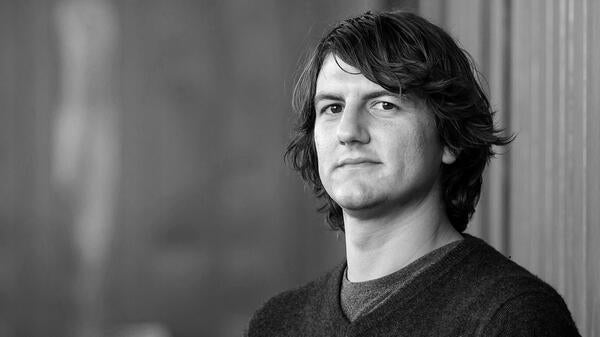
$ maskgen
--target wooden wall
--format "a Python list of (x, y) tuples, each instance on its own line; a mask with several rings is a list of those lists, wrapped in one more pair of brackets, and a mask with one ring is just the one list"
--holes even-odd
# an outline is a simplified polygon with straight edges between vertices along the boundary
[(496, 0), (481, 2), (462, 0), (442, 1), (422, 0), (419, 11), (452, 32), (475, 59), (487, 80), (492, 103), (498, 112), (498, 122), (518, 137), (506, 153), (493, 161), (487, 175), (481, 202), (469, 230), (485, 239), (555, 287), (564, 297), (583, 336), (600, 336), (600, 194), (600, 113), (600, 65), (597, 61), (600, 53), (600, 2), (587, 0), (524, 1)]

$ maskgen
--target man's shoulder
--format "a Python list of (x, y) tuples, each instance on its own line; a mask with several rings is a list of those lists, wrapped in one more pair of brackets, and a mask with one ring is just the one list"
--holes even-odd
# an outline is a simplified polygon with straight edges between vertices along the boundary
[(479, 282), (489, 279), (493, 280), (498, 278), (525, 279), (540, 280), (537, 277), (516, 262), (509, 256), (507, 257), (481, 239), (466, 234), (465, 239), (466, 253), (461, 263), (463, 273), (467, 272), (469, 276), (477, 277)]
[(518, 295), (506, 299), (495, 311), (488, 321), (483, 331), (482, 335), (491, 336), (580, 336), (572, 317), (565, 303), (560, 295), (555, 290), (548, 286), (523, 291)]
[[(488, 329), (503, 328), (504, 324), (511, 321), (515, 329), (519, 329), (516, 322), (523, 321), (522, 329), (542, 329), (543, 325), (556, 324), (556, 331), (569, 331), (571, 335), (577, 335), (570, 313), (564, 301), (558, 292), (550, 285), (511, 259), (505, 256), (481, 240), (472, 237), (474, 248), (463, 262), (463, 268), (459, 268), (462, 276), (456, 280), (469, 291), (464, 293), (468, 299), (464, 301), (465, 305), (477, 312), (480, 317), (488, 322)], [(535, 321), (540, 322), (540, 326), (533, 325)], [(574, 330), (576, 334), (571, 334)]]
[(250, 321), (248, 329), (248, 336), (260, 335), (265, 336), (271, 335), (278, 336), (282, 336), (286, 335), (285, 331), (293, 331), (297, 329), (297, 325), (303, 322), (310, 320), (310, 316), (319, 317), (319, 312), (323, 311), (330, 297), (328, 293), (332, 292), (331, 286), (338, 278), (341, 270), (343, 270), (343, 265), (339, 265), (315, 279), (307, 283), (296, 288), (284, 291), (274, 296), (268, 300), (255, 312)]
[(544, 281), (514, 261), (509, 257), (507, 257), (480, 239), (472, 237), (467, 237), (468, 243), (471, 247), (469, 252), (460, 263), (458, 283), (473, 283), (468, 286), (478, 288), (483, 291), (489, 291), (507, 296), (514, 296), (520, 293), (535, 292), (543, 292), (558, 295), (554, 289)]
[(266, 315), (270, 316), (271, 312), (281, 315), (287, 312), (293, 312), (305, 306), (314, 297), (321, 296), (325, 289), (329, 277), (331, 277), (332, 272), (328, 272), (327, 274), (323, 275), (316, 279), (295, 288), (289, 289), (281, 292), (267, 300), (256, 312), (255, 316)]

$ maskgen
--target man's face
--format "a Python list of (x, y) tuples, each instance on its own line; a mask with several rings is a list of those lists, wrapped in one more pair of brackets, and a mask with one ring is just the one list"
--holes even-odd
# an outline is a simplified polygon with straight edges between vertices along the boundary
[(417, 205), (427, 197), (436, 188), (442, 162), (452, 163), (455, 157), (441, 145), (432, 113), (420, 101), (412, 101), (388, 91), (365, 77), (356, 69), (330, 54), (325, 60), (318, 76), (316, 86), (315, 103), (316, 117), (314, 129), (314, 137), (318, 160), (319, 175), (327, 193), (346, 211), (383, 211), (391, 209), (400, 209)]

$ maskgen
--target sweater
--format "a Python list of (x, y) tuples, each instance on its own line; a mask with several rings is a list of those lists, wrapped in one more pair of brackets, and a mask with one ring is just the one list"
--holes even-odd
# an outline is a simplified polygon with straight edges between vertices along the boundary
[(247, 337), (290, 336), (492, 336), (580, 336), (564, 302), (552, 287), (507, 258), (481, 240), (466, 234), (465, 239), (454, 249), (436, 263), (430, 266), (375, 309), (351, 322), (345, 316), (340, 305), (340, 289), (345, 268), (345, 262), (319, 278), (299, 288), (281, 293), (265, 303), (252, 317), (247, 332)]

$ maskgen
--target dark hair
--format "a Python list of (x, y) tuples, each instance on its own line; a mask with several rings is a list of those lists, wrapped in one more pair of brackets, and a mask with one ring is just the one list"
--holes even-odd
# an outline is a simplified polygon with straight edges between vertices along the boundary
[(455, 162), (449, 165), (443, 164), (441, 175), (442, 196), (448, 218), (455, 229), (460, 232), (464, 231), (479, 199), (483, 172), (491, 156), (495, 154), (491, 145), (507, 145), (513, 137), (503, 137), (500, 130), (494, 126), (490, 104), (476, 77), (477, 71), (471, 59), (445, 31), (417, 15), (405, 12), (377, 13), (368, 12), (360, 16), (342, 21), (325, 35), (311, 54), (296, 83), (293, 98), (293, 109), (298, 115), (295, 135), (288, 146), (285, 157), (324, 203), (318, 210), (327, 213), (327, 220), (333, 229), (344, 230), (342, 210), (327, 194), (320, 180), (313, 134), (315, 119), (314, 98), (317, 78), (325, 57), (330, 53), (359, 70), (363, 76), (389, 91), (413, 96), (422, 100), (435, 116), (436, 125), (442, 144), (450, 149), (457, 157)]

